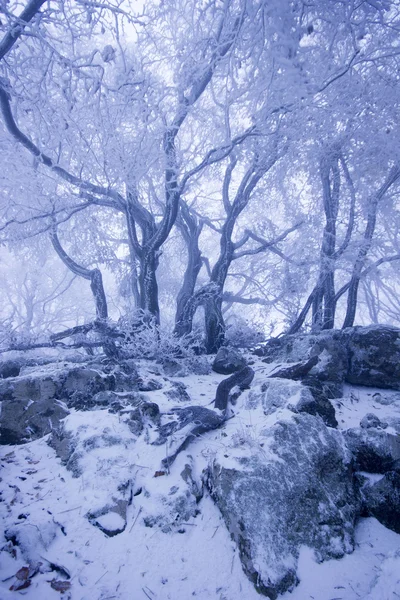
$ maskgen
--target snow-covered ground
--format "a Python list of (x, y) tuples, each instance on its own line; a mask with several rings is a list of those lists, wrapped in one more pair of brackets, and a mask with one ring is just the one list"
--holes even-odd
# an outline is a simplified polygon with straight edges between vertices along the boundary
[[(230, 538), (217, 508), (206, 492), (198, 505), (198, 514), (173, 529), (146, 526), (143, 515), (157, 511), (173, 488), (179, 486), (180, 474), (191, 456), (197, 472), (204, 467), (216, 451), (224, 447), (227, 430), (212, 431), (193, 443), (178, 458), (167, 475), (155, 476), (165, 452), (165, 446), (151, 446), (139, 437), (134, 444), (123, 416), (102, 410), (71, 414), (66, 421), (71, 431), (80, 428), (88, 438), (105, 431), (119, 439), (117, 446), (99, 448), (85, 458), (84, 473), (74, 478), (43, 439), (20, 446), (1, 446), (1, 484), (3, 493), (0, 511), (4, 530), (22, 522), (33, 531), (26, 537), (31, 560), (58, 566), (33, 576), (29, 587), (20, 591), (9, 591), (17, 580), (14, 574), (28, 563), (19, 552), (16, 557), (6, 550), (0, 552), (0, 599), (5, 600), (21, 595), (30, 600), (68, 599), (73, 600), (186, 600), (190, 598), (224, 600), (255, 600), (261, 598), (242, 570), (237, 550)], [(282, 600), (395, 600), (400, 597), (400, 536), (371, 519), (360, 519), (356, 532), (356, 550), (342, 559), (316, 564), (310, 549), (303, 547), (299, 561), (300, 584), (293, 592), (282, 595)], [(382, 420), (400, 417), (400, 393), (379, 390), (385, 402), (376, 402), (378, 390), (349, 386), (335, 406), (340, 429), (357, 426), (364, 415), (373, 412)], [(133, 500), (128, 509), (126, 530), (113, 537), (108, 537), (88, 521), (87, 512), (106, 503), (119, 482), (129, 477), (134, 481)], [(283, 415), (284, 408), (258, 422), (257, 411), (246, 410), (250, 392), (244, 392), (234, 410), (236, 414), (225, 427), (257, 444), (258, 429)], [(224, 377), (214, 373), (207, 376), (192, 375), (174, 380), (184, 382), (193, 404), (208, 406), (213, 399), (217, 385)], [(144, 394), (164, 411), (172, 405), (164, 393), (165, 389)], [(70, 586), (64, 593), (54, 589), (63, 569), (70, 574)], [(263, 379), (272, 367), (258, 362), (255, 384)], [(117, 520), (119, 515), (110, 513), (104, 518)], [(140, 493), (143, 484), (147, 497)]]

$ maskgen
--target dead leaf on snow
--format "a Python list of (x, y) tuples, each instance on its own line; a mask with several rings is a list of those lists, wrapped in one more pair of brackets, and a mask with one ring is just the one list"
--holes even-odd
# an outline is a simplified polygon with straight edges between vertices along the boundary
[(28, 588), (31, 584), (31, 580), (29, 579), (27, 579), (22, 582), (17, 581), (12, 585), (10, 586), (9, 590), (12, 591), (19, 591)]
[(156, 471), (154, 475), (154, 477), (158, 477), (166, 475), (166, 472), (164, 471)]
[(15, 577), (20, 580), (24, 580), (28, 579), (29, 573), (29, 567), (27, 567), (23, 566), (25, 567), (20, 568), (16, 574), (15, 573)]
[(71, 587), (71, 583), (67, 581), (57, 580), (53, 579), (50, 583), (50, 584), (53, 589), (62, 593), (68, 591)]

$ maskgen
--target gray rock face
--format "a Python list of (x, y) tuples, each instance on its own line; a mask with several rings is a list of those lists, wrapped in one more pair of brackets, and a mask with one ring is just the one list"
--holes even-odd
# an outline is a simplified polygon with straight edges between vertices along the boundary
[(349, 365), (346, 379), (349, 383), (376, 387), (396, 389), (400, 390), (400, 330), (393, 327), (375, 326), (365, 328), (359, 327), (344, 331), (349, 332), (348, 338)]
[(312, 398), (304, 398), (300, 400), (296, 406), (296, 410), (299, 412), (307, 413), (314, 416), (320, 416), (326, 425), (330, 427), (336, 428), (338, 425), (335, 414), (335, 410), (332, 404), (323, 395), (319, 395), (314, 392)]
[(372, 486), (367, 486), (361, 490), (365, 507), (369, 515), (373, 516), (385, 526), (400, 534), (400, 473), (391, 471), (385, 474), (383, 478)]
[(368, 413), (361, 419), (360, 423), (360, 427), (364, 429), (375, 428), (377, 428), (384, 429), (388, 427), (388, 423), (384, 422), (381, 421), (376, 415), (372, 413)]
[(255, 352), (259, 355), (265, 357), (265, 362), (270, 362), (283, 360), (290, 363), (306, 360), (318, 355), (319, 361), (311, 370), (309, 374), (321, 381), (328, 381), (339, 385), (344, 381), (353, 384), (400, 390), (400, 329), (388, 326), (378, 325), (366, 327), (356, 327), (343, 330), (335, 330), (323, 331), (319, 334), (282, 336), (282, 338), (269, 340), (266, 345)]
[(237, 543), (244, 570), (259, 592), (274, 600), (279, 594), (292, 589), (298, 582), (296, 571), (300, 545), (305, 544), (314, 549), (317, 559), (338, 558), (353, 550), (353, 537), (354, 523), (357, 513), (357, 500), (351, 467), (351, 458), (345, 447), (340, 433), (325, 426), (321, 420), (308, 415), (294, 415), (291, 420), (279, 422), (264, 432), (264, 444), (268, 451), (245, 453), (238, 457), (234, 466), (232, 458), (218, 457), (209, 468), (206, 481), (211, 494), (220, 510), (231, 534)]
[(190, 397), (187, 391), (186, 385), (181, 382), (172, 382), (172, 388), (164, 393), (171, 400), (177, 402), (190, 402)]
[(375, 428), (365, 428), (361, 429), (349, 429), (343, 433), (347, 445), (354, 457), (356, 469), (372, 473), (385, 473), (392, 470), (400, 470), (400, 437)]
[(182, 408), (173, 408), (171, 416), (173, 420), (161, 425), (158, 430), (158, 437), (153, 443), (153, 445), (161, 445), (169, 441), (169, 456), (162, 460), (162, 465), (167, 468), (172, 465), (179, 453), (187, 447), (196, 437), (221, 426), (225, 421), (224, 417), (211, 410), (201, 406), (193, 406)]
[(212, 369), (216, 372), (220, 374), (228, 375), (233, 373), (242, 369), (246, 366), (246, 362), (240, 353), (230, 348), (225, 347), (221, 347), (218, 351), (216, 356), (212, 365)]
[(54, 399), (56, 387), (51, 378), (36, 379), (20, 378), (8, 379), (0, 383), (0, 398), (2, 402), (2, 408), (0, 418), (0, 444), (20, 444), (43, 437), (59, 425), (61, 419), (68, 415), (69, 411), (59, 402)]
[[(0, 417), (0, 444), (19, 444), (42, 437), (58, 426), (60, 421), (68, 414), (67, 408), (74, 408), (78, 410), (92, 410), (99, 406), (107, 406), (111, 401), (112, 390), (132, 389), (137, 378), (136, 370), (130, 366), (103, 365), (79, 366), (68, 364), (55, 364), (48, 367), (34, 367), (21, 376), (0, 379), (0, 399), (2, 403), (2, 411)], [(114, 394), (113, 400), (118, 399)]]
[(255, 386), (249, 393), (246, 405), (246, 409), (255, 409), (260, 403), (266, 416), (274, 413), (279, 409), (287, 407), (291, 405), (293, 406), (300, 401), (308, 402), (312, 402), (313, 400), (310, 390), (299, 382), (283, 379), (274, 378), (267, 380), (259, 386)]
[(21, 363), (16, 360), (7, 360), (0, 362), (0, 378), (5, 379), (11, 377), (17, 377), (20, 373), (21, 367)]

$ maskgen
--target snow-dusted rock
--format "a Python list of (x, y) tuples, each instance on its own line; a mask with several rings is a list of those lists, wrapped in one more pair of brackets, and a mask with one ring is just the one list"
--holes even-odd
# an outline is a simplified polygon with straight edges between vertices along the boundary
[(212, 370), (220, 374), (228, 375), (233, 373), (242, 369), (246, 366), (246, 362), (242, 355), (237, 351), (231, 348), (225, 347), (221, 347), (218, 351), (212, 365)]
[(361, 420), (360, 423), (360, 427), (364, 429), (375, 428), (377, 428), (384, 429), (388, 427), (388, 423), (384, 422), (381, 421), (375, 414), (371, 413), (367, 413)]
[(385, 388), (400, 389), (400, 329), (393, 327), (378, 325), (380, 326), (358, 327), (343, 331), (344, 335), (348, 335), (348, 342), (349, 364), (346, 379), (349, 383)]
[(197, 483), (193, 477), (191, 464), (185, 463), (179, 476), (175, 476), (172, 485), (170, 480), (167, 476), (162, 476), (162, 471), (155, 474), (158, 476), (146, 480), (142, 495), (147, 497), (147, 501), (142, 504), (144, 524), (148, 527), (159, 527), (165, 534), (175, 530), (180, 533), (184, 533), (184, 524), (199, 513), (198, 504), (203, 495), (203, 490)]
[(0, 444), (21, 444), (42, 437), (51, 432), (68, 413), (66, 407), (54, 398), (57, 388), (51, 377), (40, 378), (22, 377), (17, 377), (0, 381), (0, 399), (2, 403), (0, 418)]
[(11, 526), (5, 532), (5, 538), (13, 543), (13, 545), (18, 547), (25, 561), (32, 564), (40, 561), (55, 539), (57, 535), (62, 534), (62, 526), (50, 515), (45, 511), (34, 516), (29, 516), (21, 522)]
[(317, 559), (321, 561), (331, 557), (338, 558), (353, 550), (353, 533), (358, 504), (353, 479), (350, 454), (343, 443), (342, 435), (337, 431), (326, 427), (320, 419), (307, 415), (294, 415), (288, 420), (279, 422), (264, 431), (260, 437), (258, 448), (244, 446), (219, 454), (214, 460), (208, 470), (206, 481), (211, 494), (220, 510), (231, 534), (238, 546), (244, 570), (259, 592), (274, 600), (279, 594), (292, 589), (298, 583), (297, 564), (300, 547), (306, 545), (314, 549)]
[(314, 356), (318, 356), (319, 360), (309, 373), (322, 381), (334, 382), (340, 385), (344, 380), (352, 384), (393, 389), (400, 389), (400, 329), (394, 327), (379, 325), (375, 325), (367, 327), (355, 327), (342, 330), (331, 330), (323, 331), (319, 334), (298, 334), (270, 340), (266, 345), (257, 350), (257, 354), (264, 356), (266, 361), (272, 362), (281, 360), (289, 362), (303, 361)]
[(365, 471), (371, 473), (384, 473), (391, 470), (400, 470), (400, 437), (379, 429), (371, 428), (352, 428), (343, 433), (346, 443), (353, 455), (355, 462), (355, 468), (361, 471)]
[(12, 377), (16, 377), (20, 374), (21, 368), (21, 361), (8, 359), (10, 360), (0, 361), (0, 379), (4, 379)]
[(170, 389), (165, 392), (165, 395), (171, 400), (175, 402), (190, 402), (190, 397), (187, 391), (186, 385), (182, 382), (173, 381)]
[(395, 532), (400, 533), (400, 473), (391, 471), (384, 475), (384, 477), (372, 485), (365, 486), (362, 490), (362, 494), (364, 506), (368, 513), (377, 519), (384, 525)]
[(261, 406), (265, 415), (270, 415), (278, 410), (288, 406), (294, 407), (298, 402), (303, 401), (304, 403), (313, 401), (313, 397), (309, 389), (298, 382), (285, 379), (274, 378), (267, 379), (261, 384), (253, 386), (248, 395), (246, 403), (246, 408), (250, 409), (254, 409)]
[(191, 406), (182, 408), (176, 407), (166, 416), (167, 420), (158, 429), (158, 437), (152, 444), (157, 446), (167, 444), (168, 454), (162, 461), (163, 467), (168, 468), (172, 465), (179, 453), (183, 450), (197, 437), (207, 432), (218, 428), (224, 423), (225, 419), (221, 414), (201, 406)]
[(336, 419), (334, 407), (321, 391), (320, 394), (318, 388), (313, 388), (312, 393), (312, 397), (304, 397), (297, 403), (296, 408), (297, 411), (307, 413), (314, 416), (320, 416), (326, 425), (330, 427), (337, 427), (338, 423)]

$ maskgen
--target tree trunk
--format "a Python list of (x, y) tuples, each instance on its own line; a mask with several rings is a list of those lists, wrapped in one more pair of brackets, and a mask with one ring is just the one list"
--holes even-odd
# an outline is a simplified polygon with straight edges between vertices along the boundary
[(160, 322), (160, 312), (158, 294), (158, 285), (156, 275), (157, 268), (159, 263), (158, 252), (151, 251), (146, 253), (144, 248), (143, 256), (141, 260), (141, 267), (139, 279), (139, 284), (141, 308), (151, 313), (155, 318), (158, 325)]
[(225, 335), (225, 324), (222, 313), (222, 289), (218, 294), (208, 300), (205, 305), (205, 339), (206, 353), (211, 354), (216, 353), (223, 344)]
[(369, 203), (368, 215), (366, 227), (360, 249), (354, 265), (351, 279), (349, 283), (347, 301), (347, 308), (343, 328), (352, 327), (354, 324), (357, 306), (357, 301), (359, 285), (362, 272), (368, 252), (371, 246), (376, 224), (378, 204), (389, 189), (400, 177), (400, 167), (396, 165), (390, 171), (384, 183), (374, 195), (370, 198)]
[(188, 208), (182, 201), (180, 215), (176, 223), (185, 241), (187, 248), (187, 264), (182, 285), (177, 297), (174, 332), (177, 336), (181, 337), (190, 333), (192, 329), (192, 323), (194, 314), (193, 310), (185, 310), (188, 305), (195, 294), (195, 289), (198, 276), (202, 266), (202, 255), (199, 246), (199, 239), (202, 229), (202, 224), (199, 224), (195, 216), (191, 215)]

